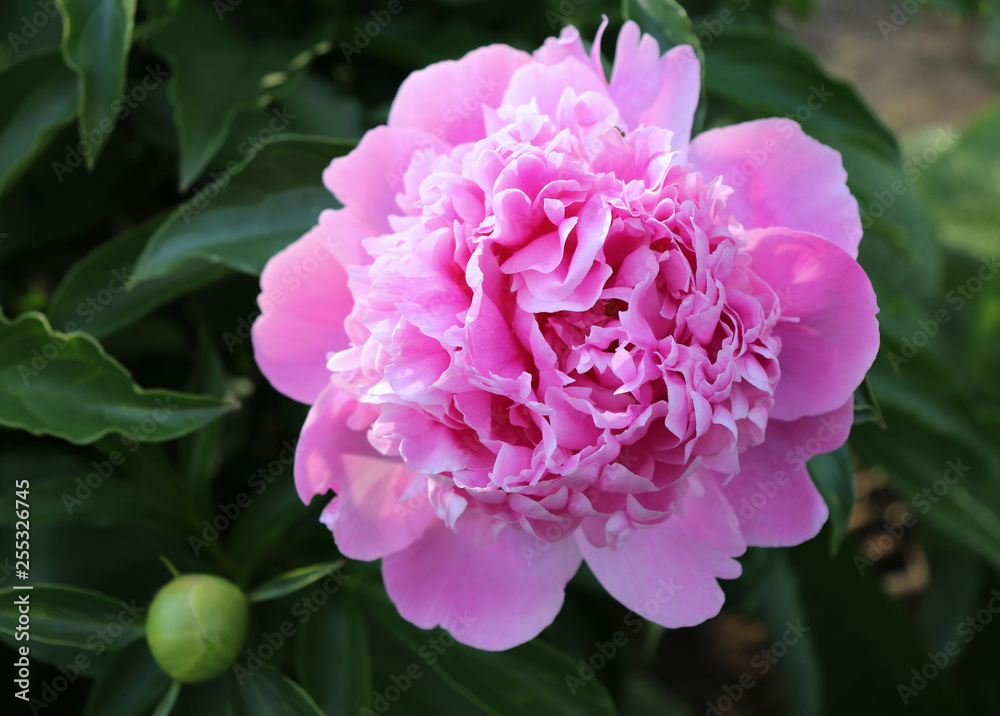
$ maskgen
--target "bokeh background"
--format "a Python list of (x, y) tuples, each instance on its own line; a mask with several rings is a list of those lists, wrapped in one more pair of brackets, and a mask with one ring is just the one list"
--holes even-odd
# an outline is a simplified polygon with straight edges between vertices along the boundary
[[(404, 0), (353, 4), (334, 0), (105, 0), (2, 0), (0, 12), (0, 497), (0, 668), (13, 679), (16, 641), (15, 584), (33, 584), (30, 705), (15, 699), (12, 679), (3, 679), (3, 712), (119, 716), (147, 714), (497, 714), (750, 715), (1000, 714), (1000, 547), (1000, 125), (1000, 4), (995, 0), (714, 0), (619, 2), (600, 0)], [(705, 58), (704, 128), (765, 116), (796, 116), (810, 134), (841, 151), (867, 223), (860, 259), (880, 295), (883, 348), (862, 390), (849, 447), (809, 465), (831, 509), (831, 521), (817, 539), (794, 549), (749, 551), (720, 615), (698, 627), (668, 631), (639, 621), (607, 596), (584, 568), (570, 585), (562, 614), (537, 641), (503, 654), (480, 653), (405, 624), (385, 597), (376, 565), (340, 561), (327, 529), (318, 522), (321, 500), (303, 507), (294, 493), (290, 454), (307, 409), (274, 392), (255, 367), (248, 335), (256, 313), (257, 276), (267, 257), (303, 233), (333, 200), (320, 185), (321, 168), (385, 118), (396, 89), (409, 72), (496, 41), (531, 50), (569, 22), (590, 39), (605, 13), (612, 22), (602, 50), (609, 59), (624, 10), (667, 45), (696, 42)], [(170, 577), (161, 555), (183, 572), (221, 574), (254, 595), (248, 638), (233, 671), (175, 694), (144, 644), (141, 614), (132, 622), (120, 602), (142, 609)], [(30, 483), (30, 575), (21, 581), (15, 568), (16, 494), (25, 479)], [(817, 110), (805, 105), (818, 87), (833, 93)]]

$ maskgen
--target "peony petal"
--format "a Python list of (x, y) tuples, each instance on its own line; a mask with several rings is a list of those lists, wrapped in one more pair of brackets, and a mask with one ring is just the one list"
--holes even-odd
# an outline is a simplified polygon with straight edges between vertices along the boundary
[(438, 521), (428, 529), (421, 540), (405, 550), (383, 560), (383, 573), (386, 589), (404, 618), (427, 630), (439, 624), (461, 642), (483, 650), (504, 650), (532, 639), (554, 620), (563, 602), (565, 585), (579, 567), (581, 557), (572, 538), (550, 544), (511, 526), (502, 530), (493, 544), (477, 543), (477, 520), (467, 516), (459, 521), (454, 532)]
[(531, 61), (531, 55), (505, 45), (492, 45), (472, 51), (459, 60), (440, 62), (413, 73), (402, 83), (390, 110), (388, 124), (392, 128), (412, 127), (421, 130), (439, 141), (455, 145), (484, 138), (486, 134), (482, 105), (497, 109), (514, 72)]
[(339, 549), (345, 555), (353, 559), (373, 560), (403, 549), (418, 539), (435, 517), (433, 509), (425, 495), (403, 500), (404, 493), (418, 476), (398, 458), (384, 457), (372, 448), (367, 438), (366, 424), (362, 420), (361, 430), (355, 430), (351, 420), (370, 410), (332, 384), (322, 393), (306, 419), (296, 451), (295, 464), (295, 481), (300, 498), (307, 503), (316, 495), (335, 489), (337, 496), (324, 511), (323, 520), (332, 530)]
[(396, 201), (396, 195), (404, 191), (404, 178), (410, 167), (420, 161), (437, 155), (445, 147), (434, 137), (417, 129), (379, 126), (366, 133), (356, 148), (347, 155), (333, 160), (322, 176), (324, 183), (340, 202), (350, 209), (354, 217), (370, 228), (375, 235), (391, 232), (388, 216), (403, 214)]
[(689, 162), (708, 179), (722, 175), (724, 184), (736, 190), (726, 201), (726, 208), (746, 229), (781, 227), (818, 234), (856, 258), (862, 231), (858, 203), (847, 188), (847, 176), (840, 153), (808, 136), (796, 122), (788, 119), (763, 119), (706, 131), (695, 138), (690, 147)]
[(779, 357), (781, 376), (775, 392), (775, 403), (769, 415), (779, 420), (793, 420), (806, 415), (819, 415), (840, 408), (861, 383), (875, 359), (879, 344), (876, 297), (866, 273), (854, 260), (818, 236), (784, 229), (747, 231), (748, 249), (753, 258), (751, 265), (753, 271), (773, 288), (780, 300), (782, 321), (774, 329), (781, 342)]
[(274, 387), (289, 397), (304, 403), (312, 403), (330, 381), (331, 376), (326, 366), (328, 354), (342, 350), (350, 346), (343, 322), (353, 306), (353, 299), (348, 289), (346, 272), (334, 257), (333, 248), (319, 227), (314, 229), (270, 259), (261, 274), (261, 293), (257, 299), (261, 313), (252, 326), (252, 337), (255, 359), (261, 370)]
[(589, 567), (608, 592), (624, 605), (647, 619), (668, 628), (692, 626), (716, 615), (724, 602), (724, 596), (716, 578), (732, 579), (740, 575), (741, 567), (732, 557), (742, 554), (746, 547), (729, 504), (712, 477), (689, 477), (691, 488), (683, 501), (684, 514), (675, 514), (666, 521), (653, 527), (637, 530), (615, 549), (595, 547), (578, 531), (577, 542)]
[(610, 93), (631, 131), (641, 126), (665, 128), (674, 133), (673, 150), (683, 150), (689, 142), (695, 113), (700, 98), (701, 84), (701, 71), (700, 64), (691, 46), (683, 45), (672, 48), (661, 57), (658, 42), (649, 35), (642, 34), (637, 24), (630, 21), (625, 23), (618, 37), (610, 87)]
[(790, 422), (770, 420), (767, 425), (765, 442), (748, 450), (740, 456), (741, 470), (721, 489), (732, 506), (748, 544), (767, 547), (788, 546), (799, 544), (817, 535), (828, 516), (828, 509), (808, 474), (805, 463), (810, 457), (837, 449), (846, 441), (853, 421), (853, 396), (841, 407), (824, 415), (804, 418)]

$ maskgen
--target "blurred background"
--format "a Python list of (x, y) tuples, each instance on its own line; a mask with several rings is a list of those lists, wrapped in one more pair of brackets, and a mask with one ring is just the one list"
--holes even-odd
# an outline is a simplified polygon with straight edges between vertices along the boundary
[[(602, 0), (434, 0), (358, 3), (316, 0), (5, 0), (0, 5), (0, 567), (0, 666), (4, 671), (3, 713), (115, 715), (166, 714), (564, 714), (801, 716), (855, 714), (1000, 714), (1000, 531), (1000, 222), (1000, 3), (995, 0), (710, 0), (625, 2)], [(795, 549), (749, 551), (720, 616), (690, 630), (640, 626), (582, 568), (559, 617), (535, 642), (502, 654), (480, 653), (404, 623), (384, 596), (377, 565), (342, 561), (319, 516), (321, 501), (303, 507), (294, 492), (290, 455), (307, 409), (274, 392), (255, 367), (248, 336), (265, 259), (312, 227), (319, 210), (336, 204), (319, 183), (322, 168), (385, 118), (398, 85), (413, 70), (496, 41), (531, 50), (568, 23), (592, 39), (604, 13), (612, 21), (602, 49), (608, 59), (625, 10), (662, 44), (696, 43), (705, 60), (704, 129), (767, 116), (793, 116), (813, 136), (841, 151), (866, 224), (860, 259), (879, 295), (883, 348), (861, 391), (849, 447), (809, 463), (832, 517), (818, 538)], [(121, 601), (143, 607), (170, 577), (161, 555), (183, 572), (219, 573), (254, 595), (247, 638), (233, 671), (175, 693), (145, 646), (141, 621), (123, 624)], [(30, 482), (30, 579), (36, 587), (32, 616), (32, 704), (14, 699), (17, 500), (22, 479)], [(816, 111), (804, 103), (819, 87), (833, 94)], [(399, 678), (415, 665), (420, 674), (401, 689)]]

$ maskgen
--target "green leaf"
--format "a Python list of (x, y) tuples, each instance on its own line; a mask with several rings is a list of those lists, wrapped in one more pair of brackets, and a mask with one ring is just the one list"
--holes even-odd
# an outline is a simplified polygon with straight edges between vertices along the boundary
[(231, 713), (238, 713), (247, 716), (323, 716), (323, 712), (301, 686), (279, 673), (270, 666), (266, 665), (248, 676), (230, 678), (230, 699)]
[(253, 572), (254, 567), (269, 555), (277, 551), (284, 553), (283, 541), (295, 525), (302, 522), (310, 509), (303, 504), (291, 480), (279, 476), (272, 482), (268, 482), (264, 488), (257, 488), (250, 505), (246, 508), (231, 529), (228, 547), (231, 558), (240, 568), (239, 580), (242, 584)]
[(60, 47), (62, 32), (62, 20), (55, 0), (44, 2), (37, 0), (5, 0), (0, 6), (0, 75), (15, 65), (34, 56), (58, 53)]
[(830, 513), (831, 535), (830, 553), (835, 554), (839, 549), (847, 530), (847, 526), (856, 498), (855, 475), (849, 451), (846, 444), (837, 450), (811, 458), (807, 465), (810, 476), (827, 505)]
[(4, 98), (0, 105), (0, 197), (6, 192), (23, 171), (27, 169), (54, 137), (60, 128), (75, 116), (78, 92), (74, 75), (64, 65), (58, 54), (49, 54), (25, 60), (0, 76), (0, 97)]
[(41, 313), (24, 313), (12, 322), (0, 314), (0, 425), (24, 429), (34, 434), (49, 434), (80, 444), (92, 442), (110, 433), (121, 433), (123, 446), (149, 441), (157, 442), (176, 438), (200, 427), (239, 406), (215, 398), (158, 390), (146, 391), (134, 384), (127, 371), (105, 352), (96, 340), (83, 333), (66, 334), (53, 331)]
[[(888, 428), (882, 431), (865, 424), (855, 427), (850, 443), (865, 465), (884, 467), (893, 485), (914, 502), (916, 521), (927, 520), (954, 539), (1000, 568), (1000, 467), (1000, 452), (996, 443), (997, 423), (982, 398), (981, 387), (966, 387), (963, 383), (964, 367), (957, 370), (955, 362), (938, 355), (937, 346), (929, 344), (915, 353), (904, 352), (895, 338), (888, 338), (883, 348), (891, 360), (879, 357), (869, 374), (874, 391), (878, 394)], [(943, 347), (953, 342), (949, 324), (937, 328), (944, 334), (935, 338)]]
[[(211, 480), (218, 468), (221, 457), (221, 442), (223, 430), (223, 421), (215, 421), (183, 438), (178, 447), (181, 472), (193, 502), (209, 512), (215, 510), (211, 498)], [(195, 367), (188, 385), (189, 391), (212, 396), (221, 399), (226, 396), (227, 390), (225, 369), (220, 358), (201, 329), (196, 357)]]
[[(379, 621), (395, 638), (423, 660), (453, 688), (485, 712), (494, 716), (517, 716), (532, 712), (551, 716), (613, 716), (616, 711), (610, 696), (602, 684), (594, 678), (574, 694), (567, 688), (566, 675), (576, 674), (579, 668), (569, 657), (538, 639), (504, 652), (481, 651), (458, 643), (439, 629), (425, 632), (401, 620), (384, 594), (368, 587), (365, 602), (366, 611)], [(432, 649), (431, 644), (451, 644), (446, 648)], [(427, 653), (436, 658), (428, 660)]]
[(910, 313), (914, 294), (924, 294), (941, 279), (941, 252), (928, 218), (910, 181), (912, 173), (904, 161), (892, 134), (870, 111), (853, 87), (827, 75), (812, 56), (784, 34), (774, 29), (733, 27), (720, 34), (706, 50), (706, 84), (713, 110), (720, 106), (727, 110), (715, 119), (727, 125), (733, 121), (770, 117), (786, 117), (799, 122), (807, 133), (840, 152), (849, 178), (849, 187), (858, 200), (865, 237), (861, 242), (859, 260), (873, 281), (882, 311), (879, 323), (890, 327)]
[(355, 139), (360, 137), (364, 130), (363, 105), (358, 99), (343, 92), (331, 81), (315, 74), (307, 74), (302, 81), (283, 98), (284, 106), (296, 116), (294, 129), (297, 134), (318, 135), (342, 139), (346, 138)]
[(960, 136), (948, 127), (929, 131), (914, 147), (914, 154), (922, 163), (913, 162), (915, 170), (925, 167), (919, 174), (918, 185), (924, 195), (933, 219), (946, 243), (974, 254), (993, 253), (1000, 250), (1000, 102), (996, 102), (972, 121)]
[(88, 167), (93, 167), (101, 148), (114, 128), (121, 106), (119, 100), (124, 87), (127, 62), (136, 9), (136, 0), (57, 0), (64, 18), (62, 50), (66, 63), (79, 77), (80, 96), (79, 119), (81, 142), (87, 142), (94, 148), (85, 155)]
[(158, 702), (171, 686), (171, 680), (156, 664), (145, 641), (140, 640), (115, 653), (103, 672), (90, 689), (82, 716), (143, 716)]
[[(937, 716), (943, 713), (966, 714), (950, 674), (946, 671), (924, 682), (924, 688), (903, 702), (899, 690), (900, 684), (910, 688), (914, 678), (912, 669), (919, 671), (928, 661), (927, 647), (899, 605), (884, 593), (877, 570), (859, 568), (853, 561), (861, 557), (852, 549), (842, 549), (836, 558), (830, 558), (824, 540), (812, 540), (788, 552), (802, 611), (802, 624), (811, 643), (822, 675), (821, 693), (824, 714), (851, 714), (855, 716), (881, 716), (906, 712), (918, 716)], [(781, 639), (783, 634), (771, 632), (772, 639)], [(789, 611), (787, 618), (798, 618)]]
[(15, 636), (20, 612), (14, 601), (26, 598), (30, 604), (30, 640), (47, 644), (76, 647), (93, 651), (116, 651), (143, 637), (144, 632), (141, 615), (144, 609), (134, 607), (134, 601), (130, 604), (93, 591), (68, 586), (37, 584), (31, 590), (11, 589), (0, 590), (0, 632)]
[(251, 155), (222, 178), (225, 184), (213, 200), (203, 195), (181, 206), (153, 235), (138, 263), (133, 280), (134, 284), (166, 275), (179, 269), (187, 260), (198, 259), (220, 264), (251, 275), (259, 274), (268, 259), (316, 225), (321, 210), (337, 206), (332, 196), (321, 184), (322, 172), (332, 159), (350, 149), (353, 144), (324, 138), (281, 135), (257, 154)]
[(130, 325), (161, 305), (219, 279), (227, 274), (226, 268), (199, 261), (190, 261), (169, 275), (128, 288), (137, 260), (154, 233), (164, 222), (164, 215), (160, 215), (128, 229), (116, 237), (100, 245), (68, 271), (53, 295), (47, 313), (51, 324), (60, 328), (72, 324), (96, 337), (103, 337)]
[(956, 626), (980, 608), (979, 602), (985, 575), (984, 564), (978, 555), (964, 548), (962, 544), (929, 525), (921, 525), (920, 530), (920, 542), (927, 556), (930, 578), (926, 591), (921, 595), (920, 612), (920, 625), (929, 646), (936, 651), (944, 651), (948, 642), (954, 639)]
[(695, 712), (683, 702), (663, 692), (661, 688), (653, 681), (645, 677), (635, 674), (630, 674), (626, 681), (622, 703), (621, 712), (622, 716), (648, 716), (652, 714), (659, 716), (694, 716)]
[(182, 190), (187, 190), (204, 170), (225, 140), (233, 120), (240, 111), (264, 107), (275, 97), (291, 88), (304, 74), (315, 53), (329, 50), (329, 43), (299, 42), (247, 41), (235, 33), (231, 23), (221, 22), (209, 5), (192, 0), (176, 0), (167, 4), (167, 12), (161, 15), (164, 22), (150, 34), (152, 48), (168, 61), (172, 69), (169, 91), (173, 104), (181, 151), (179, 184)]
[(295, 659), (296, 671), (304, 687), (326, 714), (358, 714), (362, 708), (371, 708), (372, 678), (368, 639), (364, 618), (352, 599), (345, 595), (343, 599), (334, 600), (311, 618), (310, 628), (304, 630), (297, 636)]
[(868, 147), (886, 159), (899, 162), (899, 151), (893, 136), (872, 114), (852, 87), (829, 77), (812, 57), (786, 35), (775, 30), (731, 26), (706, 49), (706, 82), (709, 96), (715, 96), (752, 111), (757, 117), (786, 116), (799, 122), (812, 134), (815, 129)]
[[(795, 574), (791, 570), (785, 550), (764, 550), (766, 573), (760, 586), (759, 602), (756, 609), (757, 615), (766, 625), (771, 642), (794, 634), (794, 642), (790, 644), (786, 640), (787, 651), (775, 667), (783, 685), (789, 713), (793, 713), (797, 716), (818, 716), (822, 715), (823, 691), (822, 677), (817, 652), (817, 645), (810, 631), (800, 634), (793, 627), (804, 626), (809, 629), (805, 606), (802, 602)], [(763, 676), (768, 665), (759, 659), (750, 663), (754, 668), (752, 676)]]
[(313, 565), (289, 571), (270, 580), (252, 590), (247, 596), (251, 603), (271, 600), (286, 596), (308, 586), (340, 569), (345, 563), (344, 559), (333, 562)]
[(168, 716), (172, 712), (177, 701), (182, 688), (182, 683), (173, 680), (169, 689), (157, 705), (153, 712), (153, 716)]
[[(107, 459), (87, 460), (78, 454), (51, 450), (21, 449), (7, 451), (0, 456), (0, 474), (16, 475), (30, 481), (31, 526), (36, 527), (73, 524), (94, 527), (109, 527), (130, 523), (151, 525), (169, 533), (186, 531), (187, 524), (177, 513), (173, 506), (119, 474), (119, 466)], [(14, 512), (0, 513), (0, 525), (13, 526), (16, 520)], [(13, 481), (0, 490), (13, 503)], [(124, 459), (131, 460), (132, 454)]]

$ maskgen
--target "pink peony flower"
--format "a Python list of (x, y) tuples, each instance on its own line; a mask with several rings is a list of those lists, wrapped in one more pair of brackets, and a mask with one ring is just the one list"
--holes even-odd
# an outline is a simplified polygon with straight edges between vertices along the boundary
[(262, 276), (261, 315), (252, 329), (256, 360), (275, 388), (312, 406), (296, 452), (296, 483), (301, 499), (336, 492), (323, 516), (343, 554), (363, 561), (381, 558), (385, 585), (402, 616), (424, 629), (440, 624), (465, 644), (498, 651), (528, 641), (554, 620), (581, 559), (620, 603), (666, 628), (693, 625), (717, 614), (724, 600), (717, 579), (738, 577), (746, 545), (789, 546), (816, 536), (829, 513), (806, 472), (805, 459), (843, 445), (852, 422), (853, 393), (873, 361), (878, 343), (876, 296), (856, 259), (862, 224), (838, 153), (810, 138), (791, 120), (769, 119), (708, 131), (689, 141), (699, 93), (700, 66), (689, 46), (676, 47), (661, 57), (657, 43), (629, 21), (620, 32), (610, 83), (602, 70), (597, 40), (589, 56), (572, 26), (531, 55), (503, 45), (489, 46), (415, 73), (402, 84), (385, 126), (369, 131), (352, 153), (333, 162), (322, 178), (345, 208), (322, 213), (316, 228), (270, 260)]

